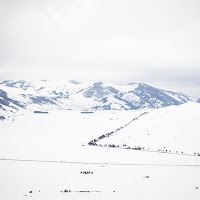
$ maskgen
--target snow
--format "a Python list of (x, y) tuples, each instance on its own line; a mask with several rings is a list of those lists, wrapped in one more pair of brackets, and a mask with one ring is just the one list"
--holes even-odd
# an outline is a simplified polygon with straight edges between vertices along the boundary
[[(75, 84), (77, 83), (73, 81), (58, 82), (60, 81), (42, 81), (9, 81), (0, 83), (0, 90), (5, 91), (10, 99), (20, 101), (18, 102), (26, 106), (27, 106), (26, 110), (33, 111), (34, 109), (39, 110), (41, 109), (46, 111), (51, 110), (65, 109), (82, 110), (94, 110), (94, 108), (101, 109), (111, 109), (115, 110), (118, 109), (122, 110), (127, 109), (156, 108), (159, 108), (163, 106), (188, 102), (193, 100), (197, 101), (197, 99), (191, 98), (185, 95), (157, 89), (144, 84), (137, 84), (137, 83), (126, 85), (117, 85), (109, 83), (101, 83), (88, 82)], [(162, 94), (166, 94), (165, 98), (161, 96), (155, 94), (160, 91)], [(7, 110), (7, 106), (3, 108)], [(3, 117), (7, 118), (7, 114)], [(145, 90), (142, 89), (144, 86)]]
[(200, 116), (200, 105), (195, 103), (189, 103), (179, 106), (172, 106), (168, 108), (164, 108), (157, 110), (151, 111), (148, 115), (144, 116), (139, 120), (131, 124), (120, 131), (116, 136), (110, 137), (100, 141), (103, 145), (108, 144), (113, 144), (122, 146), (124, 142), (131, 147), (137, 146), (141, 146), (153, 151), (159, 151), (157, 150), (167, 151), (173, 153), (182, 153), (189, 154), (200, 153), (200, 134), (199, 136), (200, 128), (199, 122)]
[[(148, 114), (142, 116), (137, 120), (120, 130), (117, 134), (105, 139), (99, 141), (102, 144), (110, 144), (124, 142), (128, 145), (139, 145), (147, 147), (151, 150), (166, 146), (172, 150), (178, 148), (189, 154), (200, 150), (200, 126), (199, 122), (200, 116), (200, 104), (194, 103), (189, 103), (178, 106), (173, 106), (161, 109), (154, 110), (123, 111), (99, 111), (89, 114), (83, 114), (78, 111), (63, 110), (59, 111), (50, 111), (49, 114), (36, 114), (29, 112), (17, 116), (14, 122), (4, 121), (0, 124), (0, 159), (0, 183), (0, 199), (7, 200), (24, 200), (31, 199), (35, 200), (74, 199), (91, 199), (95, 200), (106, 199), (113, 200), (129, 199), (178, 200), (176, 199), (186, 200), (190, 199), (195, 200), (200, 200), (200, 157), (184, 155), (153, 152), (134, 150), (93, 146), (89, 146), (88, 142), (121, 126), (127, 123), (144, 112), (148, 111)], [(6, 159), (18, 159), (48, 161), (59, 161), (57, 162), (24, 162), (3, 160)], [(77, 162), (100, 163), (96, 164), (64, 163), (67, 162)], [(81, 174), (80, 171), (92, 171), (94, 174)], [(62, 192), (65, 190), (71, 190), (71, 192)]]

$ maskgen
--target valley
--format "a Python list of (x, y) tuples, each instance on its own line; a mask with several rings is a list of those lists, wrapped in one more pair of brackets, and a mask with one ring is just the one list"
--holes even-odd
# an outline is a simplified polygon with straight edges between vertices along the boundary
[[(193, 154), (200, 152), (200, 138), (199, 134), (200, 128), (199, 122), (200, 104), (196, 103), (189, 103), (178, 106), (172, 106), (155, 110), (148, 109), (144, 110), (136, 110), (122, 111), (112, 110), (104, 111), (100, 110), (89, 114), (69, 110), (51, 111), (47, 114), (30, 112), (23, 114), (17, 116), (13, 122), (6, 120), (1, 122), (0, 131), (0, 199), (10, 200), (33, 199), (112, 199), (152, 199), (156, 200), (163, 199), (186, 199), (190, 198), (198, 200), (200, 196), (200, 178), (199, 174), (200, 166), (200, 156)], [(94, 139), (111, 132), (127, 124), (129, 124), (116, 133), (97, 142), (98, 146), (87, 144)], [(172, 152), (165, 153), (160, 153), (156, 151), (165, 147)], [(126, 145), (125, 149), (107, 147), (112, 144), (121, 146)], [(145, 150), (138, 150), (126, 149), (129, 147), (145, 147)], [(184, 154), (173, 153), (174, 151), (184, 152)], [(142, 115), (145, 112), (149, 113)]]

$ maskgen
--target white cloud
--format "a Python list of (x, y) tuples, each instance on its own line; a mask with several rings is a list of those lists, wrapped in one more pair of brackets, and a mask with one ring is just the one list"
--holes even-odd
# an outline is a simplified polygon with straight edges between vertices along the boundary
[(189, 84), (200, 85), (193, 80), (200, 79), (200, 29), (199, 25), (200, 21), (200, 4), (199, 0), (170, 0), (166, 1), (154, 0), (140, 0), (128, 1), (110, 0), (106, 1), (84, 0), (80, 1), (76, 0), (59, 0), (55, 1), (47, 0), (37, 0), (33, 1), (25, 0), (8, 0), (0, 2), (0, 75), (1, 79), (12, 77), (28, 77), (32, 78), (41, 77), (45, 75), (51, 78), (68, 76), (80, 78), (84, 75), (85, 79), (94, 80), (105, 79), (108, 81), (114, 81), (125, 82), (124, 80), (134, 80), (142, 82), (172, 82), (176, 83), (176, 79), (181, 84), (186, 82)]

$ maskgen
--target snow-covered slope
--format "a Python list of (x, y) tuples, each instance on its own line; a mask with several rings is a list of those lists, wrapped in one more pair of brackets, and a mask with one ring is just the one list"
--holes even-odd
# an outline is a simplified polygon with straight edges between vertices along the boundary
[(151, 112), (141, 115), (135, 120), (131, 121), (127, 125), (123, 124), (117, 129), (111, 131), (111, 134), (104, 133), (102, 139), (97, 138), (95, 143), (90, 143), (93, 145), (99, 145), (103, 147), (112, 147), (125, 149), (130, 150), (137, 150), (150, 151), (160, 153), (167, 153), (172, 154), (183, 155), (200, 156), (200, 126), (199, 122), (200, 116), (200, 104), (191, 102), (178, 106), (173, 106), (156, 110), (151, 110)]
[[(199, 121), (200, 117), (200, 104), (196, 103), (187, 103), (179, 106), (172, 106), (154, 110), (146, 110), (149, 114), (144, 114), (114, 135), (108, 138), (100, 140), (99, 144), (122, 144), (126, 143), (126, 147), (131, 147), (138, 146), (145, 147), (145, 151), (119, 148), (112, 148), (87, 145), (89, 141), (113, 130), (115, 130), (141, 115), (145, 111), (141, 110), (134, 110), (122, 111), (114, 110), (98, 111), (89, 114), (81, 113), (77, 111), (65, 110), (53, 111), (45, 115), (30, 113), (18, 116), (13, 123), (6, 121), (0, 124), (0, 199), (7, 200), (26, 200), (30, 199), (37, 200), (49, 200), (60, 199), (81, 200), (85, 199), (100, 200), (104, 199), (115, 200), (119, 200), (124, 199), (128, 200), (137, 199), (144, 200), (148, 199), (159, 200), (175, 200), (179, 199), (184, 200), (200, 200), (200, 157), (193, 152), (199, 153), (200, 147), (200, 125)], [(171, 152), (160, 153), (155, 150), (160, 149), (165, 150), (171, 150)], [(88, 174), (84, 174), (80, 172), (93, 172)]]
[(100, 82), (81, 83), (77, 81), (62, 82), (58, 82), (43, 80), (39, 81), (4, 81), (0, 83), (0, 107), (2, 119), (7, 117), (4, 111), (12, 112), (15, 113), (19, 108), (22, 110), (26, 108), (26, 111), (40, 110), (45, 111), (61, 109), (76, 110), (126, 110), (136, 110), (146, 108), (159, 108), (174, 105), (179, 105), (191, 101), (197, 100), (186, 95), (169, 91), (166, 91), (152, 87), (146, 84), (137, 83), (132, 83), (123, 86)]
[(26, 105), (25, 104), (25, 103), (15, 100), (15, 98), (9, 98), (7, 94), (8, 93), (0, 89), (0, 120), (4, 120), (4, 119), (12, 117), (11, 118), (16, 114), (16, 112), (20, 110), (20, 109), (24, 109)]

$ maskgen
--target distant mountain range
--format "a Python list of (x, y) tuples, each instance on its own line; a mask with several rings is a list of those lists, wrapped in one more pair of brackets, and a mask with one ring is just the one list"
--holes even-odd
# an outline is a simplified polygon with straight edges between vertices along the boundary
[(0, 121), (14, 115), (19, 111), (29, 110), (32, 111), (37, 110), (44, 111), (48, 111), (56, 109), (78, 110), (83, 111), (106, 110), (134, 110), (146, 108), (151, 108), (151, 109), (164, 107), (174, 105), (178, 105), (192, 101), (200, 102), (200, 99), (194, 98), (181, 93), (167, 91), (149, 86), (149, 85), (141, 83), (130, 83), (127, 85), (118, 85), (102, 82), (97, 82), (83, 83), (76, 81), (71, 81), (63, 83), (45, 80), (37, 81), (25, 81), (22, 80), (18, 81), (4, 81), (0, 83)]

